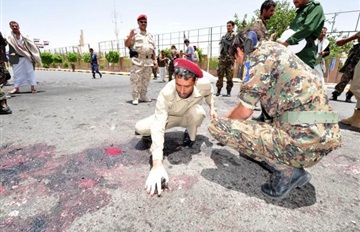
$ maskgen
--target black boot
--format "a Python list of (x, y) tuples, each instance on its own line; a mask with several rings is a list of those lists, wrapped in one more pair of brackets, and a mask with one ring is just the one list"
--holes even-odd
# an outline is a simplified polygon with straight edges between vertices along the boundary
[(222, 96), (226, 97), (230, 97), (231, 95), (231, 90), (227, 90), (227, 94)]
[(332, 98), (331, 96), (330, 100), (337, 101), (337, 97), (340, 95), (338, 93), (334, 91), (332, 94)]
[(217, 91), (216, 96), (220, 96), (221, 90), (221, 88), (217, 88)]
[(102, 75), (99, 71), (100, 78), (102, 78)]
[(270, 183), (266, 183), (261, 186), (261, 191), (268, 197), (274, 199), (279, 200), (283, 198), (293, 189), (297, 187), (301, 187), (308, 183), (311, 179), (311, 175), (302, 168), (295, 168), (290, 172), (280, 171), (276, 170), (273, 174), (273, 180), (270, 181)]
[(0, 112), (1, 116), (3, 114), (12, 114), (12, 112), (10, 108), (8, 107), (6, 99), (2, 100), (1, 101)]
[(346, 98), (345, 102), (352, 103), (351, 98), (353, 95), (353, 93), (349, 90), (346, 94)]
[(192, 147), (194, 143), (194, 141), (191, 141), (188, 133), (187, 130), (185, 130), (183, 138), (183, 146), (187, 147), (192, 148)]
[(93, 79), (96, 79), (95, 73), (93, 73)]

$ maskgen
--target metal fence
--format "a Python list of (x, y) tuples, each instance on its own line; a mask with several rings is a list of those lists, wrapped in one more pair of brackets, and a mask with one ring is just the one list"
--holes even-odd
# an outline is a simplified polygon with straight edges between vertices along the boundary
[[(222, 37), (226, 32), (226, 25), (219, 26), (181, 31), (154, 35), (158, 51), (166, 48), (170, 48), (171, 44), (177, 47), (178, 51), (186, 49), (183, 42), (185, 38), (189, 39), (190, 43), (202, 50), (202, 54), (211, 57), (216, 57), (219, 55), (220, 49), (219, 43)], [(326, 13), (326, 22), (325, 24), (328, 28), (328, 34), (335, 37), (346, 36), (356, 32), (359, 25), (360, 15), (360, 10), (355, 10), (351, 11), (338, 12), (330, 13)], [(114, 40), (104, 41), (98, 43), (98, 51), (100, 57), (104, 56), (108, 51), (119, 51), (122, 57), (129, 57), (129, 51), (124, 44), (124, 39), (119, 39), (118, 41)], [(48, 51), (59, 54), (62, 54), (72, 52), (80, 53), (89, 51), (85, 49), (86, 45), (83, 47), (75, 46), (53, 49)], [(349, 23), (344, 24), (347, 26), (340, 31), (336, 28), (342, 21), (349, 22), (348, 18), (357, 18), (355, 25), (351, 22), (351, 26)]]

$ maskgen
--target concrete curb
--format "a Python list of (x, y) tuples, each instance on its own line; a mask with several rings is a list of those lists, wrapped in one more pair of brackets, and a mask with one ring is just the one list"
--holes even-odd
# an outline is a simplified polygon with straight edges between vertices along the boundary
[[(123, 72), (105, 71), (101, 71), (102, 74), (114, 75), (125, 76), (130, 76), (130, 72)], [(47, 68), (36, 68), (36, 70), (41, 71), (57, 71), (68, 72), (72, 72), (72, 70), (70, 69), (65, 69)], [(73, 72), (84, 73), (91, 73), (91, 70), (76, 70)], [(337, 83), (326, 83), (326, 86), (329, 88), (334, 88), (336, 84)], [(233, 81), (236, 83), (240, 82), (240, 79), (238, 78), (233, 78)], [(347, 85), (345, 89), (345, 91), (348, 91), (350, 85)], [(224, 78), (224, 81), (226, 81), (226, 78)], [(216, 76), (215, 78), (217, 78)]]
[[(36, 68), (36, 70), (41, 71), (56, 71), (69, 72), (73, 72), (71, 69), (64, 69), (48, 68)], [(102, 74), (115, 75), (130, 76), (130, 72), (122, 72), (106, 71), (101, 71)], [(80, 70), (75, 70), (74, 72), (82, 73), (91, 73), (91, 70), (82, 70), (78, 69)]]

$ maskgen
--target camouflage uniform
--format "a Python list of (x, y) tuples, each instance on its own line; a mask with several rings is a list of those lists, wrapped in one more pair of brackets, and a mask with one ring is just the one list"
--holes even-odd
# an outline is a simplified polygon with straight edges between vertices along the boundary
[(320, 161), (322, 157), (341, 145), (341, 137), (338, 123), (285, 123), (280, 121), (280, 116), (286, 112), (314, 111), (319, 112), (332, 111), (327, 96), (317, 75), (314, 71), (280, 44), (273, 42), (263, 42), (258, 49), (249, 55), (250, 65), (250, 75), (246, 77), (240, 91), (239, 96), (242, 105), (253, 110), (255, 105), (259, 101), (274, 120), (272, 124), (255, 122), (248, 120), (238, 120), (226, 118), (218, 118), (212, 121), (208, 128), (212, 136), (222, 143), (231, 147), (257, 161), (264, 161), (277, 170), (286, 170), (290, 168), (310, 167)]
[(235, 36), (235, 33), (231, 32), (233, 33), (225, 33), (227, 34), (222, 37), (220, 44), (220, 52), (219, 61), (217, 69), (218, 80), (216, 84), (216, 86), (218, 89), (218, 94), (223, 86), (223, 79), (225, 75), (227, 80), (227, 84), (226, 88), (229, 95), (233, 86), (233, 83), (232, 78), (233, 80), (234, 59), (233, 60), (228, 53), (228, 49), (230, 48), (231, 43)]
[(344, 90), (347, 84), (353, 79), (354, 71), (356, 64), (359, 62), (360, 58), (360, 43), (354, 45), (351, 50), (350, 49), (349, 55), (344, 65), (339, 71), (339, 72), (343, 73), (341, 80), (335, 87), (335, 92), (334, 90), (333, 95), (335, 95), (339, 96)]
[(151, 78), (152, 68), (154, 65), (153, 60), (155, 48), (155, 42), (153, 37), (151, 33), (141, 31), (141, 33), (137, 33), (132, 39), (131, 44), (131, 48), (139, 54), (131, 58), (132, 62), (131, 73), (130, 77), (132, 88), (132, 96), (134, 100), (149, 101), (146, 95), (149, 83)]
[(268, 41), (270, 39), (270, 35), (266, 27), (266, 26), (265, 22), (261, 21), (263, 20), (259, 18), (251, 25), (250, 30), (255, 31), (257, 32), (258, 40), (258, 41), (262, 41), (264, 40)]
[(1, 33), (0, 34), (0, 91), (1, 113), (2, 114), (6, 112), (10, 113), (11, 111), (7, 105), (6, 95), (5, 94), (2, 88), (2, 86), (7, 80), (6, 76), (7, 78), (8, 71), (5, 64), (7, 61), (6, 55), (5, 52), (6, 41), (3, 37)]

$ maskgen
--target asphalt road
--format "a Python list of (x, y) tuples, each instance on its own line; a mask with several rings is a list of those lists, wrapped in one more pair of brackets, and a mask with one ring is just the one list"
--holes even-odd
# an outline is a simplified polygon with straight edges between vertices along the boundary
[[(38, 83), (38, 94), (31, 94), (28, 88), (21, 88), (22, 93), (15, 95), (7, 100), (14, 114), (0, 116), (0, 181), (0, 231), (286, 231), (360, 231), (360, 192), (359, 131), (342, 125), (343, 146), (326, 157), (317, 165), (307, 170), (313, 175), (311, 182), (302, 188), (294, 190), (287, 198), (279, 202), (266, 199), (259, 188), (270, 176), (268, 172), (258, 165), (238, 155), (235, 151), (220, 145), (210, 137), (207, 131), (208, 117), (199, 129), (194, 149), (181, 148), (183, 129), (175, 128), (166, 133), (165, 164), (170, 177), (170, 189), (160, 197), (149, 197), (143, 189), (149, 169), (149, 151), (139, 136), (134, 135), (135, 122), (153, 113), (155, 101), (132, 106), (131, 101), (129, 76), (104, 75), (102, 79), (92, 79), (91, 74), (48, 71), (36, 71)], [(238, 102), (234, 94), (230, 98), (218, 97), (216, 104), (219, 115), (223, 115)], [(350, 116), (355, 105), (339, 101), (330, 103), (342, 118)], [(149, 97), (155, 99), (164, 83), (152, 80), (149, 89)], [(233, 93), (237, 92), (239, 87), (235, 85)], [(10, 91), (12, 87), (6, 86), (5, 91)]]

